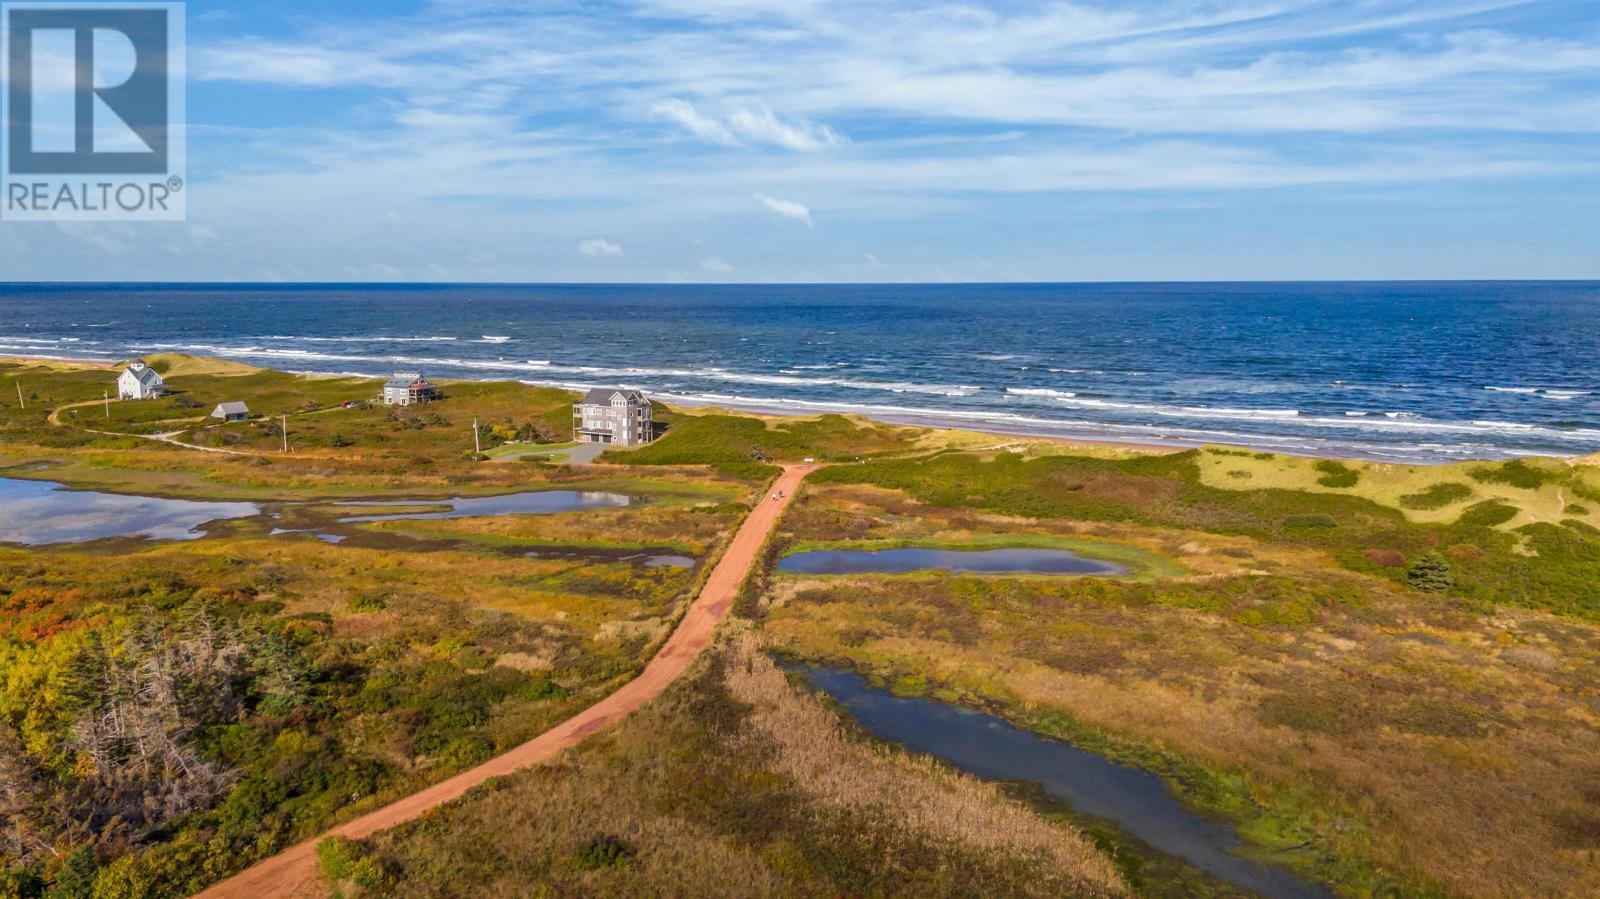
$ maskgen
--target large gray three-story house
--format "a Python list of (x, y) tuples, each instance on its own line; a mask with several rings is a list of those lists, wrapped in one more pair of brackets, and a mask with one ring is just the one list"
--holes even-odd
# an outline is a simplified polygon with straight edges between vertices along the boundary
[(597, 388), (592, 390), (579, 402), (574, 405), (574, 435), (578, 442), (633, 446), (649, 442), (653, 437), (652, 405), (640, 391)]

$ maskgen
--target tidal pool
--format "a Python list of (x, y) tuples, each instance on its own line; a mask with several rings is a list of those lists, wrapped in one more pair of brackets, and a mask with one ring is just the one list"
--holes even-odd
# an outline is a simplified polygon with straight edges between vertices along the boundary
[(798, 668), (809, 683), (843, 704), (854, 719), (877, 737), (942, 759), (967, 772), (989, 779), (1033, 782), (1080, 813), (1114, 822), (1138, 840), (1241, 888), (1274, 899), (1333, 899), (1330, 889), (1305, 881), (1291, 871), (1234, 855), (1240, 843), (1233, 829), (1187, 811), (1169, 792), (1159, 776), (1103, 758), (1060, 741), (1019, 730), (1002, 719), (928, 699), (899, 696), (871, 686), (856, 673), (824, 667)]
[(1007, 548), (967, 550), (922, 548), (912, 547), (880, 550), (821, 550), (797, 553), (780, 559), (777, 570), (808, 574), (903, 573), (926, 570), (979, 573), (1101, 574), (1120, 574), (1126, 571), (1122, 565), (1079, 556), (1067, 550), (1040, 548)]
[(693, 568), (698, 561), (693, 557), (673, 554), (651, 555), (644, 563), (645, 567), (650, 568), (671, 567), (675, 568), (688, 569)]
[(256, 503), (175, 499), (72, 490), (56, 482), (0, 478), (0, 542), (33, 546), (63, 543), (80, 543), (109, 538), (132, 537), (172, 540), (190, 540), (205, 536), (198, 527), (212, 521), (250, 517), (261, 513)]
[(389, 514), (358, 515), (338, 518), (340, 524), (371, 522), (414, 520), (434, 520), (510, 514), (548, 514), (585, 509), (629, 506), (639, 501), (635, 496), (604, 492), (558, 490), (548, 490), (480, 497), (461, 497), (434, 500), (354, 501), (337, 504), (359, 506), (366, 508), (448, 506), (444, 511), (412, 511)]

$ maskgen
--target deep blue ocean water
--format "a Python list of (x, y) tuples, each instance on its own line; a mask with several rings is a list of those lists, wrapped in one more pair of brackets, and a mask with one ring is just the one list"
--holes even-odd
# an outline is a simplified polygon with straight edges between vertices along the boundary
[(1412, 460), (1600, 451), (1600, 282), (1444, 283), (1246, 283), (1033, 285), (707, 286), (0, 285), (0, 353), (114, 359), (166, 350), (210, 354), (292, 370), (380, 375), (406, 368), (446, 377), (506, 378), (577, 388), (614, 385), (643, 388), (662, 399), (796, 413), (845, 410), (890, 420), (1047, 435), (1153, 442), (1225, 442), (1280, 450)]

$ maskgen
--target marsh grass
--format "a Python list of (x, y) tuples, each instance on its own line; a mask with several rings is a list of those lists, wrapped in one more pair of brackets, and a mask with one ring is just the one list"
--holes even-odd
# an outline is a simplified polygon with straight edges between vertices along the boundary
[[(559, 895), (790, 896), (1105, 896), (1123, 893), (1122, 879), (1108, 859), (1071, 827), (1050, 822), (972, 778), (849, 736), (837, 715), (791, 684), (748, 638), (729, 642), (691, 676), (610, 733), (574, 750), (553, 766), (511, 776), (422, 820), (368, 840), (366, 856), (392, 874), (381, 892), (402, 897), (450, 895), (447, 883), (471, 884), (475, 896), (521, 896), (532, 881)], [(622, 863), (595, 865), (586, 859), (599, 834), (631, 848)]]
[[(1401, 583), (1413, 554), (1386, 549), (1340, 570), (1324, 541), (1262, 526), (1245, 535), (973, 512), (971, 505), (944, 505), (933, 484), (910, 479), (911, 496), (875, 487), (818, 484), (784, 522), (789, 539), (900, 539), (949, 534), (956, 527), (1050, 529), (1068, 538), (1104, 528), (1131, 544), (1174, 554), (1191, 574), (1152, 582), (988, 577), (775, 578), (759, 597), (764, 632), (793, 657), (854, 667), (895, 690), (983, 707), (1028, 727), (1162, 773), (1188, 803), (1236, 822), (1255, 850), (1361, 895), (1582, 895), (1600, 889), (1600, 848), (1578, 836), (1600, 810), (1585, 784), (1600, 747), (1586, 684), (1600, 677), (1600, 633), (1590, 621), (1503, 606), (1500, 610), (1410, 590)], [(1499, 584), (1583, 569), (1596, 545), (1573, 528), (1535, 525), (1522, 532), (1539, 548), (1538, 559), (1511, 553), (1489, 530), (1447, 529), (1440, 537), (1454, 573), (1496, 564)], [(1574, 584), (1571, 604), (1594, 603), (1592, 588)], [(980, 475), (959, 488), (996, 497)], [(1025, 466), (1010, 471), (1029, 486), (1041, 483)], [(1462, 845), (1473, 847), (1470, 869), (1459, 864)]]

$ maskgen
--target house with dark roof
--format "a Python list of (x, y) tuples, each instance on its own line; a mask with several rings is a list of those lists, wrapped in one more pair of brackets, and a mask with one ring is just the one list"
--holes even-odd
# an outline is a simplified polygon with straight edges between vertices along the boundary
[(120, 375), (117, 382), (118, 398), (139, 400), (155, 398), (167, 395), (169, 391), (161, 375), (151, 368), (142, 360), (134, 360)]
[(409, 405), (425, 403), (439, 398), (439, 390), (419, 372), (396, 372), (394, 376), (384, 384), (382, 398), (385, 405)]
[(241, 401), (230, 401), (218, 404), (210, 415), (211, 418), (229, 422), (246, 420), (249, 416), (249, 411), (246, 404)]
[(633, 446), (649, 442), (654, 436), (651, 404), (641, 391), (597, 388), (588, 392), (582, 400), (574, 405), (574, 435), (578, 442)]

